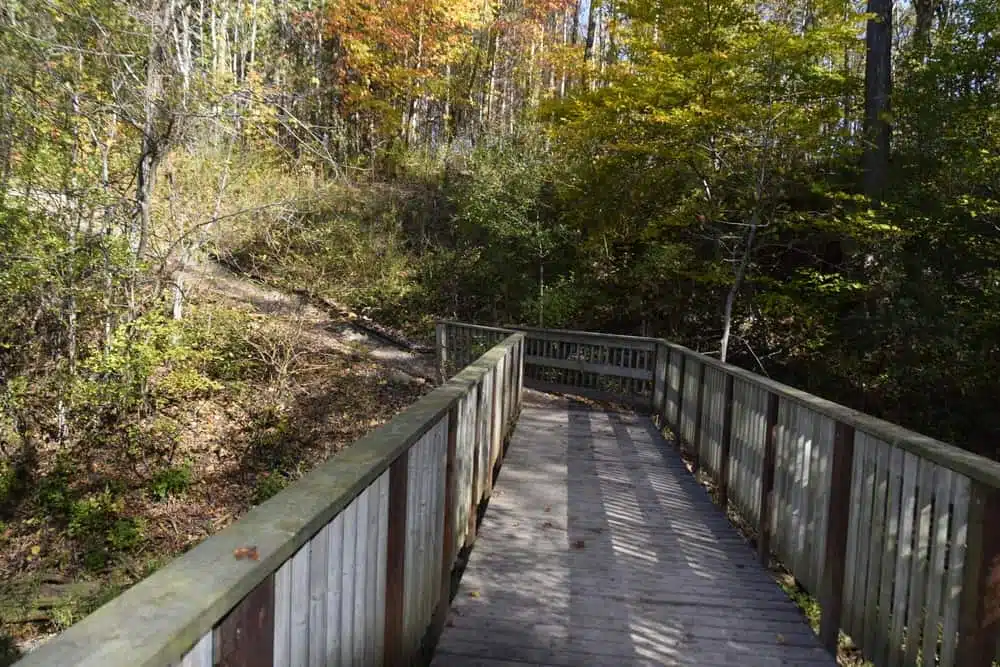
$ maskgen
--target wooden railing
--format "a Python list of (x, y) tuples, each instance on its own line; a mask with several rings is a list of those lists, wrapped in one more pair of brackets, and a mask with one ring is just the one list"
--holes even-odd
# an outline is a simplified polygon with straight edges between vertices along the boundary
[(650, 406), (654, 399), (658, 340), (654, 339), (584, 332), (551, 330), (527, 327), (499, 328), (444, 321), (437, 324), (438, 361), (447, 369), (461, 367), (485, 347), (516, 330), (525, 333), (524, 386), (542, 391), (563, 392), (571, 391), (578, 395), (601, 400), (610, 400), (641, 407)]
[(524, 336), (504, 335), (483, 356), (389, 422), (316, 469), (215, 536), (209, 538), (21, 660), (18, 666), (153, 666), (177, 664), (192, 667), (219, 665), (408, 665), (426, 659), (428, 648), (443, 626), (450, 598), (451, 577), (460, 549), (474, 541), (478, 509), (491, 490), (492, 481), (520, 407)]
[[(756, 533), (759, 556), (765, 564), (774, 553), (801, 585), (819, 600), (822, 612), (820, 635), (827, 648), (836, 650), (841, 630), (877, 666), (989, 667), (996, 656), (1000, 613), (1000, 464), (660, 339), (526, 329), (525, 385), (628, 402), (648, 411), (673, 432), (715, 484), (723, 507), (733, 505)], [(461, 358), (462, 325), (443, 323), (445, 340), (454, 343), (447, 353)]]

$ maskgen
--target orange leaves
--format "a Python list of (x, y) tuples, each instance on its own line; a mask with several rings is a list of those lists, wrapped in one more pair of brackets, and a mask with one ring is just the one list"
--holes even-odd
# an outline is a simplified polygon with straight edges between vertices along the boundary
[(240, 547), (234, 550), (234, 557), (238, 560), (242, 560), (246, 559), (255, 561), (259, 560), (259, 554), (257, 546), (248, 546), (246, 547)]

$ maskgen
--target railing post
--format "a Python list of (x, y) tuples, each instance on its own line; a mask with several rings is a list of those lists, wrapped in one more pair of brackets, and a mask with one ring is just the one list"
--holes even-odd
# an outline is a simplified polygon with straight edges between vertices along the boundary
[(721, 439), (721, 458), (718, 483), (719, 491), (719, 503), (724, 511), (728, 505), (728, 480), (731, 462), (731, 448), (734, 393), (734, 378), (731, 373), (725, 372), (723, 415), (723, 425)]
[(667, 363), (669, 356), (669, 349), (665, 344), (656, 342), (653, 384), (653, 391), (651, 411), (654, 416), (654, 418), (661, 427), (665, 418), (665, 414), (664, 406), (666, 394), (667, 372)]
[(824, 646), (833, 654), (837, 653), (840, 627), (843, 609), (844, 580), (847, 554), (847, 540), (851, 507), (851, 492), (855, 434), (854, 427), (836, 421), (834, 434), (831, 467), (831, 483), (827, 513), (827, 527), (822, 575), (819, 594), (820, 598), (821, 618), (820, 638)]
[(678, 387), (676, 415), (674, 422), (671, 426), (674, 430), (675, 434), (675, 439), (679, 447), (683, 452), (684, 446), (681, 430), (684, 407), (684, 401), (686, 377), (687, 353), (681, 353), (680, 358)]
[(448, 379), (446, 374), (447, 352), (447, 324), (438, 320), (435, 327), (436, 341), (435, 349), (437, 366), (442, 384)]
[(971, 480), (970, 491), (966, 557), (963, 572), (963, 586), (960, 604), (958, 650), (955, 664), (964, 667), (991, 667), (996, 652), (998, 636), (1000, 632), (1000, 530), (1000, 490), (977, 480)]
[(770, 557), (770, 544), (773, 527), (771, 523), (771, 510), (775, 473), (776, 444), (779, 398), (777, 394), (768, 392), (764, 453), (762, 469), (762, 480), (759, 503), (760, 511), (760, 527), (758, 539), (758, 557), (761, 564), (767, 568)]
[(701, 444), (702, 434), (702, 424), (704, 409), (705, 379), (706, 371), (706, 365), (703, 360), (699, 365), (698, 384), (696, 398), (695, 420), (692, 446), (694, 447), (694, 468), (693, 472), (696, 473), (701, 469), (701, 462), (702, 448)]
[(409, 450), (405, 450), (390, 466), (388, 513), (384, 635), (385, 657), (384, 663), (386, 667), (405, 667), (409, 660), (408, 650), (404, 645), (404, 594), (408, 468), (408, 458)]
[(215, 642), (216, 664), (220, 667), (241, 666), (272, 665), (274, 660), (274, 576), (272, 573), (234, 608), (219, 625), (215, 631)]

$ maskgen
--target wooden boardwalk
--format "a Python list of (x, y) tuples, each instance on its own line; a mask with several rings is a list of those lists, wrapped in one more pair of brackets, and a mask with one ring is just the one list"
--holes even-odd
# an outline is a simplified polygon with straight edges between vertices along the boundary
[(757, 561), (751, 549), (687, 471), (674, 448), (665, 441), (648, 418), (556, 402), (542, 403), (528, 396), (478, 538), (432, 663), (433, 667), (469, 667), (669, 665), (754, 667), (835, 665), (798, 610)]

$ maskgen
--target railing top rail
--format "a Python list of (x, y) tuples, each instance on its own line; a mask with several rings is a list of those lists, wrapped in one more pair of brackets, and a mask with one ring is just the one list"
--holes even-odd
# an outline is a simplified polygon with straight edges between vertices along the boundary
[(766, 389), (771, 392), (907, 451), (988, 485), (1000, 488), (1000, 463), (895, 424), (814, 395), (752, 372), (707, 356), (680, 345), (661, 340), (668, 348), (696, 357), (708, 366), (714, 367)]
[(458, 326), (463, 328), (498, 333), (504, 333), (509, 334), (516, 333), (516, 330), (508, 328), (504, 328), (472, 324), (450, 320), (438, 320), (438, 323), (447, 325)]
[[(19, 667), (50, 665), (122, 666), (167, 664), (175, 662), (247, 595), (283, 564), (322, 527), (331, 521), (437, 422), (524, 336), (514, 332), (466, 368), (382, 426), (368, 434), (220, 532), (207, 539), (19, 661)], [(251, 546), (256, 547), (258, 559), (237, 559), (233, 552)]]
[(553, 334), (563, 334), (577, 338), (591, 338), (597, 341), (618, 340), (637, 343), (664, 343), (665, 341), (657, 338), (618, 334), (558, 329), (551, 329), (527, 326), (513, 326), (509, 329), (528, 333)]

